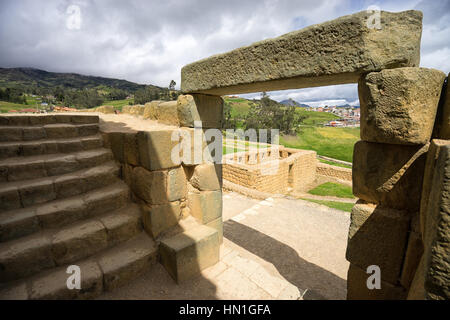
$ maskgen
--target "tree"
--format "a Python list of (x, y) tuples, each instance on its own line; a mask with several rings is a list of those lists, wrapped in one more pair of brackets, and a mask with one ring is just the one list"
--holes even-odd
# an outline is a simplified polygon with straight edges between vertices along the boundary
[[(297, 134), (299, 131), (299, 127), (306, 117), (304, 116), (300, 116), (296, 111), (296, 107), (292, 106), (285, 106), (271, 99), (266, 95), (261, 99), (259, 103), (255, 103), (251, 108), (245, 119), (245, 129), (256, 129), (257, 131), (260, 129), (279, 129), (280, 134), (293, 135)], [(270, 135), (267, 136), (270, 140)]]
[(171, 80), (169, 86), (169, 90), (175, 90), (176, 82), (173, 80)]

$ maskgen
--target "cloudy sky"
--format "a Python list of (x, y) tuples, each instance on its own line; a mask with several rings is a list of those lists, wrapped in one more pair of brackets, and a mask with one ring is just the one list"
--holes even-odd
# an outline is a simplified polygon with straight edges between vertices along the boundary
[[(191, 62), (264, 39), (273, 37), (317, 23), (367, 9), (371, 5), (375, 5), (386, 11), (421, 10), (424, 14), (424, 23), (421, 66), (436, 68), (448, 73), (450, 69), (450, 0), (402, 0), (398, 1), (330, 0), (148, 0), (0, 0), (0, 67), (33, 67), (55, 72), (74, 72), (83, 74), (118, 78), (145, 84), (154, 84), (167, 87), (171, 79), (175, 80), (179, 88), (181, 67)], [(339, 86), (271, 92), (271, 97), (279, 101), (288, 98), (313, 105), (358, 104), (356, 84)]]

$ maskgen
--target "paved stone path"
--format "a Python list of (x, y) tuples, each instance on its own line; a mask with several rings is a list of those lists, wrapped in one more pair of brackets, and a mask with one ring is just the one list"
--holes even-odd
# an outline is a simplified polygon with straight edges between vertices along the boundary
[(224, 239), (220, 254), (220, 262), (214, 266), (203, 271), (199, 277), (176, 285), (161, 265), (157, 264), (146, 274), (128, 285), (113, 292), (104, 294), (100, 299), (346, 299), (346, 275), (349, 263), (345, 260), (345, 253), (349, 220), (348, 213), (303, 201), (277, 197), (260, 200), (251, 199), (233, 192), (226, 192), (223, 197)]

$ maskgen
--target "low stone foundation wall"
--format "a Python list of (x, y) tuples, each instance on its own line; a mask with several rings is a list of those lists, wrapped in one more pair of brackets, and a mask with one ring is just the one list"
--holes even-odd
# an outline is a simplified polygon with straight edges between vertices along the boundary
[(341, 167), (331, 165), (319, 162), (318, 161), (316, 172), (321, 175), (347, 181), (352, 181), (352, 169)]

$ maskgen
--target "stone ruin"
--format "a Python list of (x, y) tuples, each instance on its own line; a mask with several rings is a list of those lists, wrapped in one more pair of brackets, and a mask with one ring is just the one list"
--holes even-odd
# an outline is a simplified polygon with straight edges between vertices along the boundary
[(303, 191), (315, 180), (316, 174), (316, 152), (312, 151), (302, 150), (274, 146), (265, 149), (261, 149), (254, 151), (241, 152), (224, 155), (222, 169), (223, 179), (241, 186), (263, 192), (270, 193), (285, 193), (289, 190)]
[[(361, 140), (354, 147), (353, 192), (360, 199), (352, 210), (346, 259), (350, 261), (348, 276), (348, 299), (448, 299), (450, 282), (449, 184), (450, 156), (450, 97), (445, 74), (436, 70), (419, 68), (422, 13), (416, 10), (397, 13), (381, 12), (381, 28), (368, 28), (369, 13), (361, 12), (260, 42), (187, 65), (181, 70), (183, 95), (175, 102), (154, 102), (141, 106), (126, 107), (124, 111), (139, 116), (133, 123), (121, 123), (108, 114), (100, 116), (84, 114), (56, 114), (41, 116), (0, 116), (0, 299), (93, 298), (105, 290), (113, 290), (148, 270), (150, 265), (159, 261), (176, 281), (181, 281), (218, 262), (222, 232), (222, 166), (204, 158), (200, 162), (170, 158), (176, 143), (171, 138), (175, 132), (185, 137), (195, 135), (195, 121), (202, 121), (204, 128), (221, 128), (223, 108), (221, 95), (331, 85), (357, 82), (361, 105)], [(82, 290), (67, 290), (66, 266), (78, 264), (83, 271)], [(381, 289), (369, 290), (367, 267), (377, 265), (381, 271)], [(201, 147), (210, 147), (205, 137)], [(111, 113), (107, 107), (102, 112)]]

